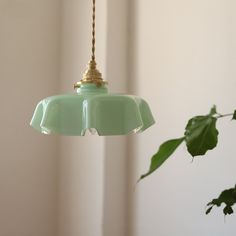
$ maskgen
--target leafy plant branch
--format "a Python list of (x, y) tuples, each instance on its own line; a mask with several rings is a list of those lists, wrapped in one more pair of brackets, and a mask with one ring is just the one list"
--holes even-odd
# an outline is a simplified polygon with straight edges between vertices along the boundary
[[(208, 115), (204, 115), (196, 116), (190, 119), (187, 124), (185, 128), (184, 136), (180, 138), (168, 140), (162, 144), (156, 154), (152, 157), (149, 169), (147, 173), (143, 174), (140, 178), (141, 180), (148, 176), (157, 170), (176, 150), (184, 141), (188, 151), (191, 155), (193, 157), (205, 155), (207, 151), (214, 149), (217, 145), (218, 141), (218, 135), (219, 133), (216, 127), (217, 121), (222, 118), (227, 117), (232, 117), (232, 120), (236, 120), (236, 109), (233, 113), (227, 114), (221, 114), (217, 112), (216, 106), (213, 106)], [(222, 202), (226, 205), (223, 211), (225, 215), (234, 213), (232, 207), (236, 202), (236, 185), (235, 188), (224, 190), (217, 199), (213, 199), (208, 205), (209, 207), (206, 212), (207, 215), (212, 210), (213, 206), (221, 206)]]

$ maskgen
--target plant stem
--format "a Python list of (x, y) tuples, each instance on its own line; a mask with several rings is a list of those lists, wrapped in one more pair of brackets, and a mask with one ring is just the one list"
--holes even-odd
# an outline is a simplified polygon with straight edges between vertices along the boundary
[(229, 117), (227, 116), (233, 116), (234, 114), (233, 113), (225, 114), (222, 115), (222, 114), (217, 113), (218, 116), (216, 116), (217, 120), (219, 118)]

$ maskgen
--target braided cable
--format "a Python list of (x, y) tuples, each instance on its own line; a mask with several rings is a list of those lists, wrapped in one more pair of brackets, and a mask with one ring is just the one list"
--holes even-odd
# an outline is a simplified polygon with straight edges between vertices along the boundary
[(95, 4), (95, 0), (93, 0), (93, 7), (92, 22), (92, 58), (91, 56), (92, 61), (95, 61), (95, 9), (96, 11)]

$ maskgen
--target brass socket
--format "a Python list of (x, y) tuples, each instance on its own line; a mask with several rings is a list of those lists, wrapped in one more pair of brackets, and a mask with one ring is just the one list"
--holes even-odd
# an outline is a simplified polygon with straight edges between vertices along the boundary
[(74, 89), (80, 88), (79, 87), (83, 84), (90, 83), (94, 83), (98, 87), (102, 86), (103, 84), (107, 84), (107, 82), (102, 79), (102, 74), (98, 71), (96, 67), (96, 63), (95, 60), (91, 60), (88, 64), (87, 69), (83, 75), (83, 76), (82, 80), (81, 80), (74, 85)]

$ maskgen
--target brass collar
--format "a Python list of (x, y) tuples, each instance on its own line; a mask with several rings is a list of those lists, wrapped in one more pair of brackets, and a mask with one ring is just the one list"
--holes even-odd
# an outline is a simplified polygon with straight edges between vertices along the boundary
[(80, 88), (81, 84), (92, 83), (96, 84), (97, 87), (99, 87), (103, 85), (108, 83), (102, 79), (102, 74), (98, 71), (96, 67), (96, 63), (95, 60), (91, 60), (88, 65), (87, 68), (87, 69), (83, 75), (83, 76), (82, 80), (81, 80), (74, 85), (74, 89)]

